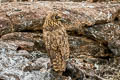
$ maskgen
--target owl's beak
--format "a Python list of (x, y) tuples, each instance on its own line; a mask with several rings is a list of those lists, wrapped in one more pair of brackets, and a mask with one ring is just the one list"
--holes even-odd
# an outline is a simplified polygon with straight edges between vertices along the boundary
[(64, 18), (60, 18), (59, 21), (61, 21), (63, 23), (67, 22), (66, 21)]

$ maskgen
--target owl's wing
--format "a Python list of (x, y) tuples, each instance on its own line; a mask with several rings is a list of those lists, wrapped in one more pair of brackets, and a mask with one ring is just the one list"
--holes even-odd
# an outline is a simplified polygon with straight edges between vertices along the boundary
[(66, 65), (66, 61), (68, 58), (69, 54), (69, 50), (68, 37), (66, 33), (64, 33), (64, 29), (62, 32), (62, 30), (58, 30), (60, 31), (50, 32), (44, 33), (44, 38), (47, 51), (49, 57), (50, 57), (52, 65), (53, 65), (53, 69), (56, 71), (65, 71)]
[(50, 52), (51, 47), (51, 43), (50, 39), (51, 33), (47, 31), (43, 31), (43, 40), (45, 43), (46, 51), (47, 49), (48, 56), (50, 56), (50, 55), (49, 52), (50, 54), (49, 50)]
[(66, 60), (70, 59), (69, 58), (69, 53), (70, 53), (69, 49), (68, 36), (66, 32), (64, 32), (64, 30), (59, 31), (61, 30), (57, 31), (57, 32), (54, 38), (55, 39), (53, 44), (56, 46), (54, 46), (55, 48), (55, 53), (54, 53), (56, 57), (54, 61), (53, 59), (53, 65), (55, 66), (53, 66), (55, 70), (57, 70), (64, 71), (66, 67)]
[(66, 66), (65, 55), (66, 54), (62, 53), (62, 46), (61, 48), (63, 41), (64, 43), (63, 36), (64, 35), (60, 35), (64, 32), (59, 31), (61, 32), (59, 33), (62, 33), (60, 34), (58, 34), (58, 30), (57, 32), (53, 32), (52, 36), (50, 40), (51, 40), (51, 51), (50, 49), (51, 52), (50, 53), (51, 61), (53, 65), (53, 69), (56, 71), (65, 71)]
[(61, 48), (59, 48), (62, 54), (62, 56), (63, 56), (65, 61), (69, 59), (70, 52), (69, 47), (68, 36), (65, 29), (63, 27), (61, 30), (62, 34), (61, 32), (62, 36), (61, 34), (59, 39), (59, 35), (58, 38), (59, 42), (58, 40), (59, 43), (59, 47)]

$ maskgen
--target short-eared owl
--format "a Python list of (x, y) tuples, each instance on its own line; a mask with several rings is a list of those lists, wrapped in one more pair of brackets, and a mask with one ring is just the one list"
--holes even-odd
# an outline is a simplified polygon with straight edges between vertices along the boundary
[(61, 73), (64, 71), (65, 71), (66, 67), (66, 62), (68, 58), (69, 60), (69, 53), (70, 53), (69, 49), (68, 36), (66, 32), (65, 26), (62, 23), (63, 20), (61, 14), (54, 12), (49, 12), (47, 16), (46, 17), (43, 27), (43, 37), (45, 44), (48, 55), (50, 58), (53, 70), (56, 72)]

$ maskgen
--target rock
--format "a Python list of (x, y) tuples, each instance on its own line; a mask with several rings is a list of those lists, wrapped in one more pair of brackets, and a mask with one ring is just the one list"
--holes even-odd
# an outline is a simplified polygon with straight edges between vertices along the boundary
[[(26, 31), (28, 32), (33, 31), (42, 30), (42, 26), (44, 22), (45, 17), (49, 11), (55, 10), (63, 15), (63, 18), (66, 20), (64, 24), (66, 25), (66, 29), (69, 31), (77, 31), (81, 34), (83, 34), (83, 32), (82, 30), (84, 26), (91, 26), (95, 24), (102, 23), (104, 23), (114, 21), (114, 20), (117, 16), (120, 9), (120, 7), (119, 3), (93, 3), (83, 2), (79, 3), (69, 2), (49, 2), (45, 1), (47, 2), (38, 2), (33, 4), (31, 3), (4, 3), (0, 5), (2, 5), (0, 8), (0, 22), (1, 20), (0, 27), (0, 36), (7, 33), (12, 32)], [(56, 5), (57, 3), (57, 7)], [(12, 5), (13, 4), (15, 5)]]
[(67, 69), (63, 74), (67, 76), (71, 76), (72, 80), (80, 80), (78, 79), (83, 80), (94, 80), (92, 79), (97, 80), (105, 80), (105, 79), (97, 75), (95, 75), (95, 72), (91, 71), (94, 69), (94, 65), (92, 64), (82, 62), (78, 59), (73, 58), (69, 60), (67, 67)]
[(120, 13), (118, 16), (118, 20), (120, 21)]
[[(30, 51), (35, 49), (38, 48), (40, 49), (38, 50), (40, 50), (42, 46), (42, 50), (44, 48), (43, 45), (42, 38), (42, 34), (40, 34), (29, 32), (13, 32), (15, 33), (10, 33), (2, 36), (1, 39), (5, 41), (9, 41), (8, 40), (13, 42), (17, 44), (18, 46), (19, 44), (19, 49), (25, 49)], [(37, 47), (38, 46), (40, 47)]]
[(18, 47), (15, 43), (9, 42), (5, 42), (1, 40), (0, 41), (0, 48), (2, 49), (3, 47), (3, 51), (5, 49), (16, 51)]
[[(12, 41), (15, 43), (19, 45), (19, 49), (22, 48), (20, 49), (25, 49), (30, 51), (33, 50), (39, 50), (43, 52), (47, 52), (45, 50), (45, 46), (42, 39), (42, 34), (40, 33), (24, 32), (13, 32), (15, 33), (10, 33), (2, 36), (1, 39), (5, 41), (9, 41), (7, 40)], [(25, 48), (29, 47), (28, 48), (28, 49)], [(26, 44), (29, 43), (31, 44)]]
[[(3, 38), (6, 39), (5, 41), (1, 41), (0, 46), (0, 78), (3, 79), (10, 80), (15, 79), (30, 80), (34, 79), (39, 80), (49, 80), (54, 77), (52, 75), (50, 72), (50, 66), (49, 59), (46, 55), (46, 54), (40, 52), (34, 51), (31, 53), (29, 52), (24, 50), (20, 50), (16, 52), (17, 48), (18, 48), (17, 44), (11, 42), (7, 42), (7, 39), (7, 38)], [(102, 49), (104, 53), (104, 48), (101, 44), (101, 46), (98, 46), (98, 43), (95, 44), (93, 40), (85, 38), (86, 37), (81, 37), (69, 36), (70, 47), (75, 49), (71, 49), (72, 53), (77, 52), (80, 57), (76, 58), (78, 56), (74, 56), (74, 58), (69, 58), (71, 59), (67, 62), (71, 64), (69, 65), (68, 63), (68, 68), (65, 72), (64, 74), (65, 76), (69, 76), (73, 79), (90, 79), (90, 80), (94, 79), (99, 80), (109, 79), (111, 78), (107, 76), (113, 76), (112, 72), (113, 73), (115, 73), (119, 74), (119, 68), (120, 58), (117, 58), (117, 62), (115, 63), (114, 59), (110, 58), (110, 56), (107, 60), (107, 56), (103, 58), (96, 56), (96, 59), (94, 55), (89, 56), (87, 53), (88, 52), (92, 52), (88, 54), (92, 54), (94, 49), (96, 50), (96, 48), (92, 48), (86, 47), (91, 45), (94, 46), (95, 46), (100, 49), (102, 55)], [(86, 51), (86, 54), (81, 59), (82, 55), (79, 53), (84, 54), (81, 52), (79, 52), (79, 49)], [(20, 55), (18, 54), (23, 54), (21, 53), (28, 54), (29, 53), (30, 57), (26, 57), (25, 55)], [(83, 49), (78, 47), (82, 47), (80, 46), (86, 46), (85, 48), (83, 47)], [(22, 41), (22, 38), (15, 38)], [(12, 40), (11, 38), (8, 38), (9, 41), (10, 39)], [(25, 40), (24, 38), (23, 41)], [(99, 49), (98, 52), (99, 54)], [(40, 38), (39, 40), (41, 40)], [(26, 41), (28, 41), (27, 39)], [(95, 54), (97, 54), (96, 52)], [(115, 77), (117, 77), (118, 75)], [(79, 48), (76, 48), (77, 47)]]
[[(111, 48), (112, 46), (116, 46), (114, 44), (115, 41), (116, 43), (116, 40), (119, 40), (120, 30), (120, 25), (115, 23), (106, 23), (108, 24), (103, 24), (95, 25), (85, 29), (85, 34), (86, 36), (95, 40), (100, 43), (105, 44), (103, 45), (108, 46), (109, 44), (109, 48), (111, 44)], [(110, 48), (109, 52), (111, 52), (112, 51), (114, 55), (118, 56), (117, 55), (117, 53), (115, 51), (117, 50), (114, 51)]]
[(14, 32), (12, 33), (11, 33), (1, 36), (1, 39), (5, 41), (8, 40), (14, 40), (12, 41), (16, 40), (19, 40), (24, 41), (33, 42), (41, 39), (42, 38), (42, 34), (38, 33), (26, 32)]
[[(1, 40), (0, 43), (1, 47), (5, 46), (6, 44), (6, 47), (11, 48), (9, 49), (14, 48), (12, 49), (16, 51), (23, 50), (32, 51), (34, 46), (34, 43), (31, 42), (21, 41), (18, 40), (12, 41), (9, 40), (5, 42)], [(9, 44), (13, 46), (11, 46), (7, 45)]]
[(35, 48), (32, 47), (34, 47), (34, 43), (30, 42), (22, 41), (17, 40), (12, 42), (14, 42), (14, 43), (18, 45), (17, 51), (18, 50), (26, 50), (31, 51)]
[[(23, 56), (28, 58), (29, 56), (30, 58), (30, 55), (28, 51), (24, 50), (19, 50), (17, 54), (13, 54), (14, 56)], [(12, 55), (12, 54), (11, 54), (11, 55)]]
[(72, 2), (49, 2), (39, 1), (41, 2), (32, 3), (28, 2), (22, 3), (23, 2), (14, 3), (16, 2), (10, 3), (2, 3), (0, 9), (0, 79), (7, 80), (48, 80), (53, 79), (56, 77), (51, 74), (51, 66), (49, 58), (47, 55), (43, 41), (42, 36), (42, 26), (44, 22), (47, 12), (55, 10), (56, 11), (62, 14), (63, 18), (66, 21), (62, 23), (66, 26), (67, 33), (69, 34), (70, 52), (70, 58), (67, 63), (68, 63), (66, 71), (63, 74), (62, 78), (69, 78), (69, 80), (106, 80), (119, 79), (120, 65), (120, 22), (120, 17), (119, 19), (120, 11), (120, 4), (115, 2), (110, 2), (106, 3), (104, 2), (98, 3), (82, 2), (78, 3)]
[(11, 22), (8, 17), (7, 17), (5, 12), (4, 11), (0, 9), (0, 36), (4, 34), (9, 33), (12, 31), (12, 27)]
[(1, 3), (9, 1), (7, 0), (1, 0)]
[(95, 25), (85, 29), (85, 35), (89, 37), (90, 38), (94, 38), (92, 39), (99, 40), (101, 42), (105, 43), (106, 42), (112, 41), (118, 39), (120, 34), (120, 25), (115, 23), (105, 23), (107, 24), (103, 24)]
[(119, 40), (115, 40), (108, 43), (108, 45), (109, 49), (113, 52), (115, 56), (120, 56), (120, 38)]
[[(36, 80), (50, 80), (51, 78), (50, 67), (46, 66), (48, 65), (49, 62), (50, 64), (49, 58), (46, 58), (42, 57), (37, 59), (37, 57), (34, 62), (31, 62), (32, 60), (29, 57), (29, 59), (21, 55), (12, 55), (14, 54), (18, 54), (22, 51), (19, 51), (19, 53), (16, 52), (13, 44), (8, 44), (6, 43), (5, 45), (4, 41), (1, 48), (0, 46), (0, 79), (9, 80), (33, 80), (33, 79)], [(38, 70), (38, 67), (35, 67), (30, 70), (32, 71), (24, 71), (24, 70), (30, 63), (30, 61), (32, 66), (40, 65), (38, 66), (40, 67)], [(40, 54), (41, 53), (36, 53), (36, 54)], [(29, 53), (29, 54), (31, 53), (27, 52), (25, 53)], [(35, 54), (35, 52), (33, 53)], [(40, 66), (41, 64), (41, 68)]]
[(109, 56), (109, 57), (113, 55), (109, 52), (107, 52), (107, 48), (103, 45), (96, 42), (94, 40), (83, 37), (75, 37), (71, 36), (73, 37), (69, 37), (69, 41), (70, 45), (71, 55), (70, 56), (75, 58), (79, 58), (82, 59), (83, 58), (84, 60), (84, 56), (88, 56), (101, 57), (105, 57)]
[(63, 74), (63, 75), (68, 76), (69, 76), (73, 79), (71, 80), (77, 80), (78, 79), (83, 80), (85, 77), (84, 73), (75, 66), (76, 65), (71, 64), (71, 62), (67, 64), (67, 66), (66, 70)]
[[(120, 62), (120, 61), (119, 61), (118, 61), (119, 59), (120, 60), (120, 58), (118, 58), (118, 60), (116, 61), (119, 63), (117, 63), (113, 60), (115, 59), (110, 58), (112, 59), (110, 61), (106, 61), (105, 65), (104, 63), (103, 65), (103, 61), (102, 64), (97, 63), (101, 60), (97, 58), (96, 57), (96, 62), (94, 63), (90, 63), (79, 60), (81, 59), (71, 58), (68, 62), (68, 64), (66, 72), (63, 74), (68, 76), (73, 75), (70, 77), (74, 78), (73, 77), (77, 79), (86, 80), (94, 80), (92, 79), (97, 80), (102, 80), (115, 79), (117, 80), (119, 76), (119, 69), (120, 65), (118, 65)], [(104, 61), (106, 59), (100, 59)], [(115, 72), (117, 75), (114, 75)]]
[[(85, 37), (69, 36), (70, 49), (71, 53), (70, 51), (71, 55), (69, 56), (79, 58), (84, 57), (81, 55), (92, 56), (97, 57), (101, 57), (112, 56), (112, 54), (108, 52), (107, 53), (107, 48), (103, 45), (94, 41), (94, 40), (86, 38), (87, 37)], [(2, 36), (1, 39), (5, 41), (8, 41), (9, 39), (9, 43), (11, 41), (16, 44), (18, 45), (18, 49), (16, 50), (26, 50), (30, 51), (35, 50), (40, 50), (42, 52), (46, 53), (45, 47), (44, 43), (42, 39), (42, 34), (32, 33), (28, 32), (30, 33), (24, 32), (13, 32), (15, 33), (10, 33)]]
[(41, 68), (45, 67), (43, 68), (47, 69), (51, 68), (50, 61), (50, 59), (48, 58), (41, 58), (43, 57), (39, 58), (33, 62), (30, 62), (29, 65), (28, 65), (22, 70), (26, 71), (39, 70), (37, 71), (42, 70), (44, 70)]
[[(107, 48), (102, 45), (98, 43), (94, 42), (94, 40), (89, 39), (85, 37), (69, 36), (69, 40), (71, 53), (70, 55), (71, 55), (70, 57), (78, 60), (77, 61), (77, 62), (73, 64), (79, 64), (79, 66), (83, 69), (85, 64), (87, 68), (87, 70), (93, 68), (95, 67), (93, 66), (95, 63), (104, 64), (102, 63), (106, 64), (107, 63), (106, 58), (108, 56), (113, 56), (109, 53), (104, 52), (106, 49)], [(19, 58), (19, 56), (24, 57), (31, 60), (28, 61), (30, 62), (27, 62), (26, 66), (23, 67), (23, 71), (27, 72), (30, 71), (31, 71), (33, 72), (31, 73), (28, 74), (25, 79), (29, 79), (31, 77), (29, 74), (34, 74), (36, 75), (32, 75), (34, 76), (39, 75), (41, 74), (36, 72), (33, 73), (34, 70), (35, 71), (37, 71), (42, 70), (42, 69), (43, 65), (45, 69), (49, 69), (50, 68), (50, 64), (48, 62), (46, 65), (46, 61), (49, 61), (47, 56), (46, 55), (48, 54), (43, 54), (40, 52), (41, 53), (37, 52), (34, 52), (32, 49), (32, 53), (29, 53), (24, 50), (20, 50), (16, 49), (19, 47), (17, 46), (18, 47), (13, 50), (15, 51), (18, 50), (17, 52), (17, 54), (14, 53), (14, 55), (12, 54), (8, 56), (18, 56)], [(1, 37), (1, 39), (5, 41), (10, 41), (5, 43), (10, 43), (12, 42), (16, 44), (14, 45), (17, 45), (14, 41), (15, 39), (19, 41), (29, 41), (34, 42), (34, 40), (39, 41), (37, 42), (41, 41), (43, 45), (44, 43), (42, 41), (42, 35), (38, 38), (37, 36), (35, 37), (34, 38), (35, 34), (33, 35), (30, 35), (34, 33), (31, 33), (27, 34), (26, 32), (26, 34), (23, 32), (17, 32), (13, 33), (7, 34)], [(85, 77), (83, 77), (84, 73), (80, 71), (82, 70), (80, 69), (78, 69), (74, 67), (71, 69), (70, 70), (74, 71), (72, 70), (76, 69), (74, 70), (79, 72), (77, 72), (69, 73), (69, 75), (67, 74), (63, 74), (69, 76), (73, 79), (81, 79)], [(99, 58), (103, 57), (104, 58), (105, 56), (105, 59), (99, 60), (101, 59), (96, 59), (98, 58), (101, 57)], [(75, 61), (71, 59), (70, 58), (70, 63), (72, 63), (72, 61)], [(44, 51), (45, 53), (45, 48), (43, 47), (41, 47)], [(45, 74), (47, 75), (47, 77), (49, 72)], [(86, 65), (84, 62), (87, 62)], [(74, 74), (76, 74), (73, 76), (72, 76)], [(77, 77), (73, 77), (75, 76), (76, 75), (76, 76)], [(34, 79), (36, 78), (34, 77), (33, 77)], [(94, 77), (93, 75), (92, 78)], [(38, 76), (37, 78), (39, 79)], [(2, 41), (1, 43), (3, 43)], [(95, 56), (96, 58), (94, 58)], [(44, 63), (42, 64), (40, 63)], [(67, 70), (69, 71), (69, 69)], [(80, 61), (82, 62), (79, 62)], [(45, 66), (44, 64), (45, 63)], [(43, 70), (44, 71), (44, 68)]]

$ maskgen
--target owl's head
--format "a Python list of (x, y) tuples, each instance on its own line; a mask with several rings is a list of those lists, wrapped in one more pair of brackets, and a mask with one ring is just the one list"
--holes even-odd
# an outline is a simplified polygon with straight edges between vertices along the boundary
[(47, 16), (47, 18), (51, 20), (56, 22), (60, 22), (64, 21), (63, 16), (62, 18), (62, 14), (55, 12), (49, 12)]
[(62, 14), (55, 12), (48, 12), (48, 16), (47, 14), (44, 25), (44, 29), (49, 30), (47, 31), (52, 31), (57, 29), (63, 27), (62, 22), (64, 22), (64, 18), (62, 18)]

